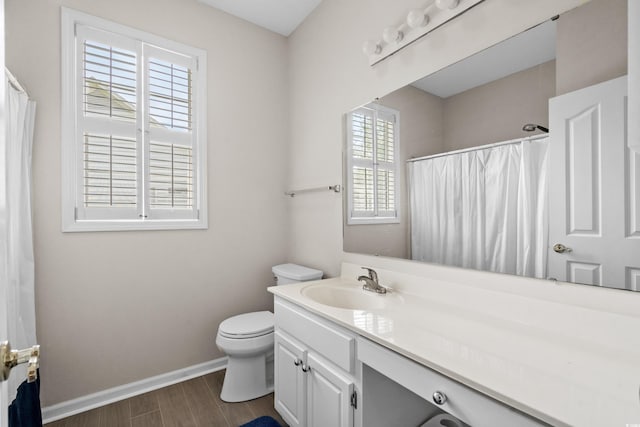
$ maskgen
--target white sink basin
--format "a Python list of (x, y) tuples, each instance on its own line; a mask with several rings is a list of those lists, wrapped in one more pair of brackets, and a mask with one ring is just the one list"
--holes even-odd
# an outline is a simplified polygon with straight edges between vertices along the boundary
[(302, 295), (318, 303), (337, 308), (356, 310), (376, 310), (389, 308), (392, 305), (404, 302), (403, 298), (395, 293), (379, 294), (363, 290), (362, 287), (333, 286), (322, 284), (317, 284), (306, 287), (301, 290)]

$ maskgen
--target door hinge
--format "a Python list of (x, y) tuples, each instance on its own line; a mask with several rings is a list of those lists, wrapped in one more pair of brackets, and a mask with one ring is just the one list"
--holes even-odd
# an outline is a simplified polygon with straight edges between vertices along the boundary
[(350, 401), (351, 405), (354, 409), (357, 409), (357, 392), (353, 390)]

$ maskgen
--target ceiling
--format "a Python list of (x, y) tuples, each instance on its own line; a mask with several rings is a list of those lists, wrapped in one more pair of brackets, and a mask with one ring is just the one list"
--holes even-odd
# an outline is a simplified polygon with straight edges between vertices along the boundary
[(307, 16), (319, 5), (322, 0), (197, 0), (203, 3), (269, 30), (282, 35), (286, 37), (290, 35)]

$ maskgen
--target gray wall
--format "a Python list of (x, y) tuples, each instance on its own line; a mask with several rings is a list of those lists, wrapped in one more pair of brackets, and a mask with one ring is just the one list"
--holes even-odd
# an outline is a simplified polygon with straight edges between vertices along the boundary
[(521, 130), (525, 123), (535, 123), (548, 127), (548, 100), (555, 95), (555, 61), (548, 62), (513, 74), (499, 80), (476, 87), (445, 99), (443, 106), (445, 151), (449, 151), (518, 138), (529, 134)]
[(557, 54), (557, 63), (556, 94), (559, 95), (602, 82), (627, 74), (627, 0), (592, 0), (592, 1), (562, 16), (558, 21), (556, 50)]
[[(287, 200), (284, 196), (287, 155), (287, 39), (194, 1), (115, 0), (109, 1), (55, 0), (7, 0), (6, 5), (6, 64), (25, 86), (37, 104), (33, 163), (37, 325), (38, 340), (42, 347), (42, 404), (49, 405), (223, 356), (213, 343), (218, 325), (226, 317), (243, 312), (272, 308), (272, 299), (265, 288), (272, 283), (271, 266), (286, 261), (288, 227)], [(206, 50), (208, 57), (208, 230), (82, 233), (61, 233), (60, 114), (60, 5), (67, 6)]]

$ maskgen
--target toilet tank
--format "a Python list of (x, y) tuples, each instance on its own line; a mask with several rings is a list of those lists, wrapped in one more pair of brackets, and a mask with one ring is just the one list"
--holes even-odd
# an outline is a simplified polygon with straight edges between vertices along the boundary
[(323, 274), (322, 271), (299, 265), (290, 263), (282, 264), (272, 267), (272, 271), (275, 276), (277, 285), (289, 284), (321, 279)]

